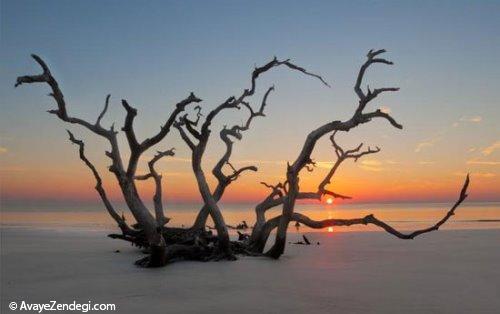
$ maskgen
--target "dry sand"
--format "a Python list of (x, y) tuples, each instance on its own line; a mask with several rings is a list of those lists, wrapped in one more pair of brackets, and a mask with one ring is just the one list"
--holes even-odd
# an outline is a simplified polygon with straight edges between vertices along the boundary
[[(61, 303), (72, 302), (116, 303), (118, 313), (371, 313), (500, 313), (500, 230), (462, 231), (440, 231), (412, 241), (402, 241), (380, 232), (353, 233), (311, 234), (311, 240), (320, 240), (321, 246), (303, 246), (289, 245), (285, 256), (278, 261), (246, 257), (234, 262), (179, 262), (160, 269), (139, 269), (132, 264), (141, 255), (124, 242), (108, 239), (103, 232), (33, 230), (4, 227), (1, 231), (1, 313), (14, 313), (6, 307), (10, 301), (45, 302), (55, 300)], [(291, 235), (293, 241), (298, 235)]]

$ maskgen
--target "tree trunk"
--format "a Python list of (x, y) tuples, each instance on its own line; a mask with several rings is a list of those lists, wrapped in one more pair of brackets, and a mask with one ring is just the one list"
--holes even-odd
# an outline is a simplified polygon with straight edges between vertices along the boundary
[(217, 202), (214, 198), (207, 183), (205, 175), (201, 167), (201, 157), (203, 153), (204, 147), (199, 147), (193, 151), (192, 165), (198, 185), (200, 193), (209, 211), (209, 213), (214, 222), (218, 237), (219, 241), (219, 247), (223, 253), (227, 254), (228, 256), (232, 256), (230, 246), (230, 242), (228, 230), (221, 212), (217, 204)]
[[(198, 213), (198, 214), (192, 227), (191, 228), (192, 230), (199, 229), (204, 229), (206, 225), (207, 220), (210, 214), (210, 209), (205, 203), (203, 206)], [(213, 192), (213, 197), (216, 202), (218, 202), (222, 196), (225, 190), (226, 185), (219, 183), (216, 188), (214, 194)]]
[(155, 218), (144, 205), (138, 194), (135, 184), (134, 179), (124, 178), (119, 177), (118, 180), (126, 203), (140, 227), (144, 232), (151, 252), (150, 254), (149, 263), (144, 266), (153, 267), (157, 267), (165, 265), (166, 261), (165, 257), (166, 243), (160, 231), (160, 227), (157, 223)]
[(276, 239), (274, 244), (270, 250), (265, 254), (268, 256), (277, 259), (283, 254), (286, 243), (286, 238), (288, 225), (291, 219), (294, 209), (295, 204), (299, 189), (298, 180), (298, 172), (292, 166), (288, 165), (287, 173), (288, 189), (288, 196), (284, 199), (282, 215), (279, 221), (278, 229), (276, 235)]

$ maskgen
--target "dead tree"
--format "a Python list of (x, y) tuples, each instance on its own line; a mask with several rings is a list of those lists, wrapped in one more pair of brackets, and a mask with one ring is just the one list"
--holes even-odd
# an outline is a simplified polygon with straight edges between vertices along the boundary
[[(379, 63), (389, 65), (394, 63), (379, 56), (386, 51), (382, 49), (376, 51), (370, 50), (367, 55), (367, 59), (360, 68), (354, 88), (359, 100), (355, 110), (351, 118), (345, 121), (336, 120), (327, 123), (309, 133), (297, 158), (292, 164), (287, 163), (286, 182), (274, 185), (264, 184), (272, 189), (268, 197), (256, 207), (256, 221), (250, 243), (251, 249), (256, 252), (262, 252), (271, 231), (277, 229), (275, 240), (272, 246), (264, 255), (277, 259), (282, 255), (285, 249), (287, 229), (290, 222), (295, 221), (313, 228), (323, 228), (331, 226), (347, 226), (355, 224), (373, 224), (402, 239), (412, 239), (421, 234), (436, 230), (452, 216), (455, 210), (467, 196), (466, 191), (470, 180), (467, 176), (458, 200), (455, 204), (437, 224), (427, 229), (419, 230), (409, 234), (403, 234), (387, 224), (371, 215), (356, 219), (331, 219), (320, 221), (315, 221), (302, 214), (295, 212), (296, 200), (306, 198), (318, 199), (323, 195), (330, 195), (334, 197), (346, 198), (346, 197), (325, 189), (339, 165), (346, 159), (351, 158), (357, 159), (364, 155), (379, 152), (378, 148), (374, 150), (369, 149), (360, 153), (362, 145), (352, 150), (345, 151), (335, 142), (334, 137), (337, 132), (342, 131), (346, 132), (363, 124), (367, 123), (376, 118), (386, 119), (394, 127), (402, 130), (402, 126), (393, 117), (379, 109), (373, 111), (365, 112), (367, 105), (381, 94), (385, 92), (395, 92), (400, 88), (392, 87), (377, 88), (372, 91), (368, 86), (366, 92), (362, 90), (361, 86), (365, 72), (371, 65)], [(311, 171), (314, 164), (311, 155), (319, 139), (331, 133), (331, 140), (337, 155), (337, 161), (324, 179), (319, 185), (317, 192), (305, 193), (300, 191), (299, 182), (299, 173), (305, 169)], [(282, 205), (282, 214), (266, 221), (265, 216), (265, 211), (273, 207)]]
[[(256, 252), (262, 253), (265, 245), (272, 230), (276, 228), (281, 216), (275, 217), (267, 222), (265, 216), (266, 211), (278, 206), (283, 206), (288, 194), (287, 184), (279, 183), (275, 186), (262, 182), (262, 184), (271, 189), (271, 193), (259, 204), (255, 207), (256, 217), (256, 222), (254, 226), (250, 237), (252, 249)], [(358, 145), (357, 147), (349, 150), (345, 150), (339, 146), (335, 140), (336, 130), (330, 135), (330, 140), (335, 151), (337, 158), (323, 179), (319, 183), (316, 191), (298, 192), (297, 199), (308, 199), (320, 201), (323, 196), (328, 195), (334, 198), (347, 199), (351, 199), (350, 196), (345, 195), (334, 192), (327, 188), (336, 172), (344, 161), (352, 158), (355, 162), (364, 155), (373, 154), (379, 152), (380, 148), (373, 149), (369, 147), (365, 150), (362, 150), (363, 144)], [(306, 166), (308, 171), (312, 171), (315, 164), (311, 159), (310, 164)], [(295, 221), (300, 224), (300, 221)]]
[[(316, 221), (294, 210), (298, 199), (320, 199), (325, 195), (345, 199), (351, 197), (332, 191), (328, 186), (341, 163), (349, 159), (356, 160), (367, 154), (377, 153), (380, 149), (364, 149), (362, 144), (350, 150), (344, 150), (334, 139), (339, 131), (348, 131), (375, 118), (383, 118), (396, 128), (403, 128), (389, 114), (378, 110), (365, 112), (367, 105), (381, 93), (399, 90), (393, 87), (362, 91), (361, 85), (365, 71), (373, 63), (393, 64), (385, 59), (379, 57), (385, 50), (369, 51), (366, 62), (361, 66), (354, 89), (360, 100), (351, 118), (345, 121), (330, 121), (309, 133), (297, 158), (293, 163), (287, 165), (286, 180), (275, 185), (261, 183), (271, 189), (270, 194), (255, 207), (256, 221), (250, 236), (239, 232), (239, 241), (231, 241), (226, 223), (218, 203), (228, 186), (245, 171), (257, 171), (256, 166), (247, 166), (237, 169), (231, 164), (230, 159), (233, 149), (233, 140), (240, 140), (244, 131), (248, 130), (254, 118), (264, 116), (267, 99), (273, 87), (268, 88), (257, 111), (251, 106), (248, 99), (255, 94), (258, 77), (273, 68), (282, 66), (320, 80), (323, 84), (328, 85), (322, 77), (292, 63), (288, 60), (280, 61), (275, 58), (263, 66), (255, 68), (251, 76), (251, 86), (239, 95), (230, 97), (212, 110), (204, 118), (198, 105), (194, 108), (196, 117), (191, 119), (185, 111), (189, 105), (202, 101), (192, 93), (177, 104), (157, 133), (139, 142), (134, 130), (134, 120), (138, 111), (122, 99), (122, 105), (126, 112), (122, 130), (125, 134), (131, 155), (125, 165), (122, 160), (117, 141), (118, 134), (113, 125), (109, 128), (101, 127), (101, 121), (109, 107), (110, 95), (107, 96), (103, 109), (94, 123), (69, 115), (63, 94), (45, 62), (37, 55), (31, 55), (42, 68), (43, 74), (18, 77), (15, 86), (27, 83), (47, 83), (51, 90), (50, 96), (54, 98), (58, 108), (47, 111), (66, 123), (79, 125), (109, 141), (110, 149), (104, 154), (112, 161), (109, 169), (114, 175), (127, 205), (137, 222), (131, 226), (116, 212), (103, 187), (101, 177), (96, 168), (85, 155), (85, 145), (68, 130), (70, 141), (79, 147), (79, 157), (91, 171), (96, 181), (96, 189), (106, 209), (121, 230), (121, 234), (113, 234), (109, 237), (125, 240), (149, 250), (150, 255), (136, 262), (140, 266), (157, 267), (178, 259), (201, 260), (235, 259), (235, 254), (262, 255), (272, 230), (277, 229), (275, 241), (265, 255), (274, 258), (279, 258), (284, 252), (288, 224), (293, 221), (314, 228), (323, 228), (331, 226), (347, 226), (355, 224), (373, 224), (402, 239), (412, 239), (418, 235), (436, 230), (449, 219), (465, 198), (469, 181), (467, 177), (457, 202), (440, 221), (431, 227), (406, 234), (400, 232), (372, 215), (353, 219), (331, 219)], [(137, 166), (141, 156), (164, 139), (174, 126), (191, 151), (192, 167), (204, 204), (191, 228), (176, 228), (165, 226), (169, 221), (165, 214), (162, 201), (162, 178), (154, 166), (161, 158), (174, 155), (174, 149), (159, 151), (148, 163), (148, 173), (137, 174)], [(229, 109), (240, 109), (245, 107), (250, 114), (244, 124), (224, 127), (219, 134), (227, 149), (211, 171), (218, 181), (214, 190), (210, 188), (202, 166), (202, 160), (212, 131), (211, 126), (220, 113)], [(312, 171), (315, 165), (311, 155), (319, 139), (329, 134), (337, 159), (315, 191), (300, 191), (299, 176), (302, 170)], [(153, 198), (154, 216), (148, 209), (138, 194), (136, 181), (154, 179), (155, 191)], [(266, 220), (266, 211), (277, 206), (282, 206), (282, 214)], [(217, 236), (205, 230), (206, 222), (210, 215), (214, 223)]]
[[(267, 99), (274, 87), (270, 87), (265, 93), (258, 111), (254, 111), (247, 99), (255, 94), (258, 77), (273, 68), (283, 66), (310, 76), (317, 78), (326, 85), (328, 85), (321, 76), (309, 72), (305, 69), (292, 63), (288, 60), (280, 61), (275, 58), (263, 66), (255, 68), (251, 76), (251, 87), (245, 90), (238, 96), (232, 96), (209, 112), (203, 122), (200, 121), (201, 113), (198, 109), (196, 120), (190, 120), (187, 115), (182, 116), (174, 125), (178, 130), (180, 135), (191, 151), (192, 167), (204, 205), (200, 211), (192, 229), (204, 229), (208, 215), (212, 218), (217, 232), (219, 247), (225, 257), (233, 259), (227, 225), (220, 210), (218, 203), (228, 185), (246, 171), (257, 171), (256, 166), (247, 166), (237, 169), (229, 162), (233, 147), (232, 138), (240, 140), (243, 132), (249, 129), (253, 119), (260, 116), (264, 116), (264, 111)], [(235, 125), (229, 128), (225, 127), (220, 131), (220, 136), (226, 147), (225, 152), (215, 166), (212, 171), (218, 182), (214, 191), (212, 192), (207, 182), (206, 176), (202, 168), (201, 164), (211, 132), (211, 124), (219, 114), (228, 109), (236, 109), (240, 110), (243, 105), (251, 113), (243, 126)], [(233, 174), (225, 175), (223, 169), (226, 164), (231, 168)]]
[[(134, 239), (141, 233), (143, 240), (142, 244), (150, 248), (151, 254), (148, 266), (160, 266), (165, 264), (166, 244), (161, 229), (167, 221), (161, 211), (161, 201), (155, 201), (156, 211), (156, 218), (151, 214), (139, 196), (136, 184), (136, 172), (138, 161), (142, 154), (165, 138), (179, 114), (183, 112), (188, 105), (202, 101), (192, 93), (188, 97), (176, 104), (175, 108), (160, 129), (158, 133), (139, 142), (134, 131), (134, 119), (137, 114), (137, 110), (128, 104), (126, 100), (122, 100), (122, 106), (127, 111), (122, 131), (125, 133), (130, 151), (130, 156), (127, 164), (123, 163), (117, 140), (117, 133), (113, 125), (109, 128), (101, 127), (101, 121), (108, 109), (110, 96), (108, 95), (103, 109), (94, 123), (69, 115), (66, 101), (58, 83), (43, 60), (36, 55), (31, 55), (41, 67), (44, 73), (37, 75), (31, 75), (18, 77), (15, 86), (27, 83), (47, 83), (51, 90), (49, 96), (53, 97), (57, 105), (57, 109), (47, 111), (55, 115), (61, 120), (70, 124), (76, 124), (84, 127), (93, 133), (105, 138), (110, 143), (110, 150), (106, 152), (106, 156), (112, 161), (109, 169), (115, 176), (127, 205), (137, 222), (138, 229), (129, 227), (122, 218), (118, 215), (109, 201), (102, 186), (100, 177), (96, 169), (85, 156), (83, 141), (75, 139), (70, 132), (70, 140), (79, 146), (80, 157), (91, 170), (97, 181), (96, 189), (110, 214), (120, 227), (124, 238)], [(160, 158), (173, 154), (172, 150), (165, 152), (159, 152), (150, 163), (151, 175), (157, 181), (161, 180), (154, 170), (154, 163)], [(157, 193), (161, 192), (161, 183), (157, 187)]]
[[(223, 103), (210, 112), (202, 124), (200, 130), (196, 129), (201, 116), (201, 106), (194, 107), (198, 111), (196, 120), (190, 120), (187, 114), (180, 116), (189, 105), (203, 101), (191, 93), (188, 97), (176, 104), (174, 109), (160, 129), (158, 133), (139, 142), (134, 130), (134, 121), (138, 111), (125, 100), (121, 102), (126, 114), (122, 130), (125, 134), (130, 152), (130, 156), (127, 163), (123, 163), (117, 140), (118, 133), (113, 125), (109, 128), (102, 127), (101, 122), (109, 107), (110, 95), (107, 96), (104, 106), (95, 123), (71, 116), (68, 112), (66, 101), (57, 81), (44, 61), (36, 55), (31, 56), (41, 66), (43, 73), (18, 77), (15, 86), (32, 83), (47, 83), (51, 90), (50, 96), (54, 98), (58, 108), (47, 111), (57, 116), (61, 120), (70, 124), (77, 124), (106, 139), (110, 145), (110, 149), (105, 155), (112, 161), (109, 170), (114, 174), (126, 203), (137, 223), (132, 226), (128, 225), (123, 217), (117, 214), (104, 189), (101, 177), (96, 168), (85, 155), (84, 142), (76, 138), (68, 131), (71, 142), (78, 145), (80, 158), (91, 171), (96, 180), (96, 189), (110, 215), (116, 222), (123, 234), (111, 234), (111, 237), (129, 241), (138, 246), (150, 249), (150, 256), (138, 261), (138, 265), (152, 267), (161, 266), (174, 259), (181, 258), (204, 260), (226, 258), (233, 259), (227, 226), (217, 203), (227, 186), (245, 171), (257, 171), (256, 167), (252, 166), (235, 169), (230, 163), (229, 158), (232, 152), (232, 143), (230, 136), (240, 140), (242, 132), (248, 129), (253, 118), (263, 115), (266, 100), (273, 87), (269, 88), (264, 97), (259, 111), (255, 112), (246, 100), (255, 94), (257, 77), (275, 67), (282, 66), (317, 78), (326, 84), (320, 76), (309, 72), (287, 60), (279, 61), (275, 58), (264, 66), (256, 68), (251, 75), (251, 89), (245, 89), (239, 97), (230, 97)], [(193, 228), (187, 229), (165, 227), (169, 220), (163, 211), (161, 175), (155, 170), (155, 165), (161, 158), (174, 155), (174, 149), (159, 151), (148, 163), (149, 172), (145, 174), (137, 174), (137, 166), (140, 158), (144, 153), (163, 140), (170, 131), (172, 126), (176, 127), (192, 151), (192, 165), (205, 206), (201, 209), (198, 221)], [(212, 171), (219, 183), (212, 194), (200, 164), (211, 132), (210, 126), (213, 120), (224, 109), (247, 107), (251, 114), (245, 125), (222, 130), (219, 135), (226, 144), (226, 152)], [(136, 184), (136, 180), (146, 180), (151, 178), (155, 181), (155, 191), (153, 199), (155, 216), (153, 216), (139, 196)], [(216, 238), (197, 225), (203, 227), (209, 214), (214, 221), (217, 232)], [(222, 168), (228, 164), (234, 172), (229, 175), (225, 175)], [(186, 132), (197, 141), (196, 145)]]

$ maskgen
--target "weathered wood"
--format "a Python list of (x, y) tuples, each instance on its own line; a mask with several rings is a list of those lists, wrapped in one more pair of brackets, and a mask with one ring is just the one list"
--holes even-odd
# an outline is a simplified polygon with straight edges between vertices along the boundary
[[(273, 185), (261, 182), (272, 191), (255, 208), (256, 220), (250, 235), (239, 231), (250, 229), (246, 221), (233, 226), (227, 224), (218, 203), (229, 185), (247, 171), (258, 171), (255, 166), (249, 165), (237, 168), (230, 162), (234, 140), (242, 140), (242, 132), (248, 131), (254, 118), (263, 117), (268, 97), (274, 87), (267, 88), (257, 111), (250, 104), (247, 99), (255, 94), (259, 77), (271, 69), (282, 66), (320, 80), (324, 84), (329, 86), (323, 78), (287, 60), (280, 61), (276, 58), (252, 71), (250, 86), (238, 95), (229, 97), (203, 117), (202, 110), (198, 104), (194, 109), (197, 117), (190, 119), (188, 114), (181, 115), (188, 106), (203, 101), (192, 93), (177, 104), (158, 133), (141, 141), (137, 137), (133, 127), (138, 111), (123, 99), (121, 103), (126, 113), (122, 130), (126, 137), (130, 152), (128, 163), (124, 166), (118, 145), (117, 134), (113, 124), (108, 130), (100, 125), (110, 105), (110, 94), (106, 98), (104, 106), (94, 124), (70, 115), (61, 89), (44, 61), (36, 55), (31, 55), (43, 70), (43, 74), (18, 77), (15, 86), (33, 83), (47, 83), (51, 90), (50, 96), (56, 101), (57, 109), (47, 111), (67, 123), (81, 126), (108, 141), (111, 149), (105, 154), (112, 161), (109, 169), (114, 175), (126, 203), (137, 223), (130, 225), (116, 211), (108, 198), (98, 171), (85, 154), (85, 144), (68, 131), (70, 141), (79, 147), (79, 157), (90, 170), (96, 181), (95, 188), (108, 212), (121, 230), (121, 234), (109, 234), (110, 238), (124, 240), (144, 250), (148, 255), (135, 263), (141, 267), (160, 267), (179, 260), (212, 261), (237, 259), (235, 254), (242, 255), (261, 256), (272, 231), (277, 230), (274, 242), (265, 255), (272, 258), (279, 258), (284, 252), (289, 223), (294, 221), (297, 229), (302, 225), (317, 229), (335, 226), (367, 225), (372, 224), (401, 239), (412, 239), (420, 235), (437, 230), (453, 216), (455, 211), (466, 198), (469, 184), (469, 175), (465, 180), (458, 199), (444, 217), (432, 226), (409, 233), (403, 233), (373, 215), (351, 219), (335, 219), (315, 220), (295, 211), (296, 201), (300, 199), (320, 200), (325, 195), (346, 200), (352, 197), (332, 191), (329, 186), (342, 163), (347, 160), (356, 161), (366, 155), (377, 153), (380, 149), (363, 148), (363, 143), (350, 150), (343, 149), (336, 141), (335, 136), (341, 131), (348, 131), (377, 118), (385, 119), (394, 127), (402, 129), (402, 125), (387, 113), (380, 110), (365, 112), (369, 103), (383, 93), (399, 91), (393, 86), (364, 91), (361, 87), (365, 73), (370, 66), (377, 63), (390, 65), (394, 63), (380, 57), (386, 50), (368, 51), (367, 59), (360, 68), (354, 87), (359, 100), (352, 116), (346, 121), (329, 121), (308, 134), (294, 163), (288, 163), (284, 182)], [(159, 151), (148, 163), (149, 173), (136, 175), (138, 162), (143, 153), (162, 141), (170, 131), (174, 126), (191, 151), (192, 168), (204, 203), (192, 227), (188, 228), (173, 228), (166, 225), (170, 220), (165, 215), (162, 200), (162, 178), (154, 166), (161, 158), (174, 155), (174, 149)], [(212, 192), (202, 165), (203, 159), (212, 130), (212, 124), (222, 111), (243, 108), (248, 109), (249, 115), (243, 124), (223, 128), (218, 134), (225, 145), (225, 151), (211, 171), (218, 183)], [(302, 170), (313, 171), (316, 165), (311, 156), (319, 140), (329, 134), (337, 159), (314, 191), (300, 191), (300, 174)], [(154, 217), (139, 196), (135, 180), (146, 180), (151, 178), (155, 181), (154, 200)], [(281, 215), (266, 220), (266, 211), (282, 205)], [(238, 241), (230, 241), (228, 229), (237, 229)], [(311, 241), (304, 235), (295, 244), (311, 245)], [(214, 222), (214, 229), (205, 224), (209, 216)], [(217, 230), (216, 235), (206, 228)]]

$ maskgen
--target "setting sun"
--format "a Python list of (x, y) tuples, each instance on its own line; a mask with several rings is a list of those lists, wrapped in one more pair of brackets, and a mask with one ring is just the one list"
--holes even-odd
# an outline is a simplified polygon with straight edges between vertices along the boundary
[(333, 199), (332, 198), (328, 198), (327, 200), (326, 198), (326, 203), (330, 205), (333, 204)]

